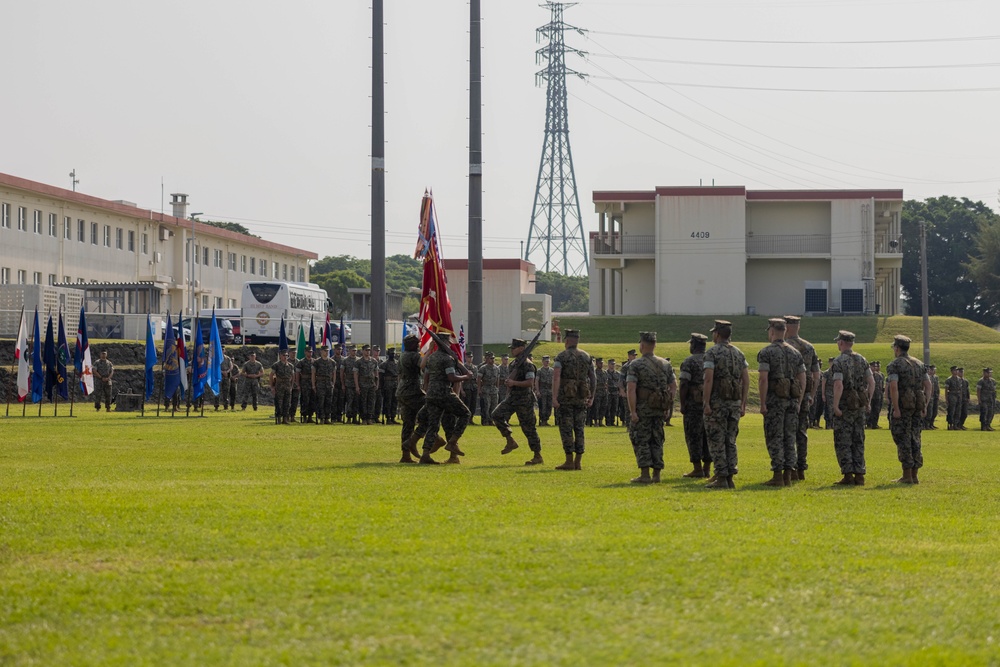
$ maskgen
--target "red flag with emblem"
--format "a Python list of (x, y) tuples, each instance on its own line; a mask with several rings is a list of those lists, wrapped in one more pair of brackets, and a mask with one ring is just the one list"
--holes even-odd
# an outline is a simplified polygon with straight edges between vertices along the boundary
[[(455, 353), (461, 355), (461, 350), (452, 323), (451, 306), (447, 291), (447, 278), (442, 259), (437, 218), (432, 194), (425, 192), (421, 205), (420, 220), (415, 258), (423, 261), (423, 276), (419, 318), (423, 326), (434, 331), (452, 342), (451, 346)], [(432, 338), (424, 330), (421, 334), (420, 347), (421, 353), (426, 354), (432, 345)]]

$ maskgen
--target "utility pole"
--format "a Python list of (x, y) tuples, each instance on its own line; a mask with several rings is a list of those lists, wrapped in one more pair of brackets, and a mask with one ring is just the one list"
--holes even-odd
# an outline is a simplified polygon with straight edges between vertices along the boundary
[(483, 254), (482, 231), (482, 115), (481, 90), (481, 0), (470, 0), (470, 75), (469, 178), (469, 236), (468, 273), (469, 305), (468, 309), (469, 327), (468, 345), (472, 355), (478, 361), (482, 361), (483, 333)]
[(383, 0), (373, 0), (372, 7), (372, 174), (371, 197), (371, 295), (370, 344), (384, 350), (386, 345), (385, 204), (384, 101), (384, 57)]
[(536, 39), (548, 39), (548, 45), (536, 50), (536, 62), (546, 61), (546, 67), (536, 74), (536, 84), (547, 81), (547, 101), (545, 134), (529, 231), (527, 249), (524, 259), (529, 261), (533, 252), (542, 251), (544, 255), (543, 271), (559, 271), (565, 275), (586, 275), (589, 270), (588, 249), (582, 222), (569, 137), (566, 79), (568, 73), (585, 79), (583, 74), (565, 67), (565, 54), (569, 52), (585, 57), (583, 51), (566, 46), (563, 34), (569, 29), (582, 35), (585, 31), (563, 22), (563, 10), (577, 3), (546, 2), (540, 6), (551, 9), (550, 23), (537, 29)]
[(921, 300), (923, 335), (923, 362), (926, 367), (930, 362), (929, 311), (929, 297), (927, 267), (926, 236), (926, 232), (927, 222), (919, 219), (918, 223), (920, 227), (920, 250), (921, 272)]
[(76, 188), (80, 181), (76, 178), (75, 167), (69, 174), (72, 181), (72, 191), (75, 192)]

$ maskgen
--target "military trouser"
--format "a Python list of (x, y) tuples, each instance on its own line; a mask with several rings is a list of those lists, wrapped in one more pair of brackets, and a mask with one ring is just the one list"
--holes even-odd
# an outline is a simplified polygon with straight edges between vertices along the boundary
[(294, 418), (300, 402), (301, 392), (300, 388), (293, 385), (291, 389), (288, 416), (290, 418)]
[(355, 389), (353, 384), (348, 384), (345, 394), (344, 405), (344, 413), (348, 422), (353, 421), (358, 412), (358, 406), (360, 402), (360, 395)]
[(825, 426), (828, 430), (832, 427), (834, 414), (833, 413), (833, 394), (828, 392), (824, 397), (824, 418)]
[(344, 414), (344, 410), (345, 391), (338, 381), (331, 386), (329, 401), (329, 420), (336, 422), (341, 422)]
[(315, 404), (316, 402), (316, 395), (314, 390), (311, 385), (307, 383), (303, 383), (300, 387), (300, 413), (303, 419), (310, 419), (314, 414), (316, 410)]
[(374, 385), (360, 385), (360, 392), (358, 395), (358, 412), (362, 421), (375, 421), (376, 417), (375, 411), (376, 403), (376, 391)]
[(632, 423), (630, 419), (629, 435), (635, 455), (638, 468), (651, 468), (657, 471), (662, 470), (664, 466), (663, 457), (664, 435), (664, 420), (662, 416), (652, 417), (644, 417), (640, 416), (637, 422)]
[(258, 405), (259, 383), (257, 379), (249, 379), (249, 378), (244, 381), (242, 402), (242, 408), (245, 409), (247, 404), (248, 393), (252, 401), (252, 405), (255, 410), (257, 409)]
[(949, 426), (955, 426), (959, 423), (962, 399), (960, 395), (954, 394), (949, 394), (946, 396), (947, 412), (947, 419)]
[(396, 395), (397, 385), (397, 381), (393, 380), (385, 383), (381, 389), (383, 397), (382, 408), (382, 413), (387, 421), (395, 421), (398, 410)]
[(547, 425), (552, 413), (552, 399), (551, 386), (547, 389), (540, 389), (538, 400), (539, 423)]
[(470, 412), (470, 423), (474, 423), (473, 419), (476, 413), (478, 402), (478, 397), (475, 383), (470, 383), (472, 384), (463, 385), (463, 394), (462, 398), (464, 403)]
[(618, 411), (619, 419), (623, 425), (627, 425), (630, 418), (627, 400), (627, 397), (619, 396), (618, 399)]
[(961, 403), (960, 409), (959, 420), (959, 425), (963, 427), (966, 421), (968, 416), (969, 406), (969, 400), (963, 399)]
[(901, 415), (899, 419), (895, 419), (890, 415), (890, 428), (893, 439), (897, 447), (897, 456), (903, 468), (921, 468), (923, 464), (921, 445), (922, 420), (919, 412), (915, 411), (901, 410)]
[(454, 416), (455, 420), (454, 430), (448, 437), (460, 438), (468, 423), (471, 413), (459, 397), (449, 390), (444, 396), (426, 398), (426, 430), (424, 438), (423, 450), (427, 455), (432, 450), (444, 415), (448, 414)]
[(230, 393), (232, 382), (230, 377), (226, 376), (221, 378), (220, 385), (220, 391), (215, 395), (214, 402), (214, 406), (217, 410), (220, 404), (220, 399), (224, 409), (229, 409), (232, 404), (230, 400)]
[(795, 469), (801, 471), (805, 471), (808, 467), (807, 461), (808, 447), (808, 433), (811, 421), (812, 408), (812, 404), (808, 399), (804, 399), (798, 413), (797, 427), (795, 437), (796, 450)]
[(583, 454), (585, 450), (585, 425), (587, 410), (586, 404), (575, 405), (560, 404), (556, 412), (562, 446), (565, 454)]
[(840, 417), (834, 416), (834, 446), (839, 465), (843, 474), (866, 474), (865, 451), (865, 412), (862, 408), (855, 410), (843, 410)]
[(867, 424), (869, 428), (880, 428), (879, 424), (880, 416), (883, 405), (883, 399), (880, 393), (876, 391), (871, 402), (871, 410), (868, 415)]
[(927, 428), (934, 428), (934, 423), (937, 416), (939, 404), (939, 397), (933, 394), (927, 409), (925, 420), (925, 424)]
[(426, 417), (425, 396), (421, 393), (416, 395), (398, 397), (397, 402), (402, 423), (401, 434), (401, 443), (405, 444), (412, 435), (416, 434), (420, 440), (425, 436), (427, 428)]
[(979, 420), (982, 428), (989, 427), (992, 422), (994, 415), (995, 401), (995, 397), (986, 397), (980, 402), (979, 409)]
[(704, 416), (705, 429), (709, 448), (716, 474), (720, 476), (730, 476), (738, 474), (738, 460), (736, 442), (739, 431), (739, 421), (741, 417), (741, 401), (734, 401), (712, 400), (711, 405), (711, 414)]
[(688, 450), (690, 462), (710, 464), (712, 459), (708, 446), (707, 433), (706, 433), (702, 403), (687, 403), (683, 418), (683, 426), (685, 439)]
[(275, 386), (275, 415), (278, 420), (290, 417), (291, 385)]
[(314, 413), (318, 421), (328, 420), (331, 418), (333, 399), (333, 385), (328, 382), (317, 382), (314, 397)]
[(605, 415), (605, 424), (608, 426), (612, 426), (616, 425), (619, 408), (619, 403), (617, 393), (609, 394), (606, 402)]
[(772, 471), (780, 471), (788, 469), (794, 469), (797, 461), (796, 446), (796, 434), (798, 427), (797, 399), (768, 396), (767, 401), (767, 412), (764, 416), (764, 430), (766, 444), (770, 458)]
[(375, 422), (379, 421), (382, 413), (383, 405), (383, 395), (380, 387), (375, 389), (373, 386), (372, 391), (371, 408), (369, 412), (369, 420)]
[(593, 402), (590, 408), (590, 420), (592, 425), (598, 426), (603, 424), (606, 413), (607, 401), (607, 394), (595, 395)]
[(95, 408), (99, 411), (102, 401), (104, 402), (107, 411), (111, 410), (112, 391), (112, 381), (97, 381), (95, 388)]
[(674, 397), (670, 396), (667, 400), (666, 405), (666, 418), (665, 420), (666, 424), (669, 424), (673, 416), (674, 408)]
[(815, 401), (812, 405), (810, 411), (810, 420), (812, 425), (819, 425), (821, 418), (824, 414), (825, 410), (825, 401), (823, 395), (817, 392)]
[(539, 453), (541, 449), (541, 442), (536, 429), (536, 419), (533, 401), (533, 394), (509, 394), (507, 398), (503, 401), (492, 411), (491, 418), (494, 425), (505, 438), (513, 434), (508, 421), (513, 414), (517, 415), (520, 427), (527, 440), (528, 445), (532, 452)]
[(499, 401), (499, 395), (497, 391), (487, 391), (483, 392), (480, 399), (481, 403), (481, 422), (485, 425), (493, 425), (492, 414), (498, 405)]

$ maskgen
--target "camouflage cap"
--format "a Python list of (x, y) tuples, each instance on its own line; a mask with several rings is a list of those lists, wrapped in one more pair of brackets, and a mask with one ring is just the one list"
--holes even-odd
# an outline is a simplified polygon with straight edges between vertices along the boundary
[(495, 356), (494, 352), (490, 351), (486, 351), (483, 356), (485, 357), (483, 358), (494, 358)]
[(595, 363), (599, 364), (603, 364), (604, 360), (603, 358), (598, 357), (594, 359)]
[(799, 316), (791, 315), (786, 315), (781, 318), (784, 319), (787, 324), (796, 324), (800, 323), (801, 318)]
[(645, 331), (640, 333), (639, 338), (640, 342), (651, 343), (657, 343), (657, 333), (654, 331)]
[(844, 330), (840, 330), (837, 337), (835, 338), (834, 342), (842, 341), (854, 343), (856, 337), (854, 333), (849, 331)]
[(707, 336), (703, 334), (695, 332), (690, 333), (690, 343), (700, 344), (704, 344), (707, 340)]
[(964, 372), (964, 367), (958, 367), (957, 370), (961, 372)]
[(992, 368), (988, 367), (983, 369), (983, 372), (992, 372)]
[(610, 358), (606, 361), (610, 364), (615, 363), (615, 359), (611, 358)]
[(511, 349), (513, 349), (526, 346), (526, 340), (518, 338), (513, 338), (511, 343), (508, 347)]
[(580, 338), (580, 330), (576, 329), (566, 329), (563, 333), (563, 338)]
[(898, 347), (902, 349), (908, 349), (912, 342), (910, 338), (904, 335), (895, 335), (893, 341), (893, 346)]
[(950, 367), (950, 371), (953, 372), (954, 372), (960, 369), (958, 367), (953, 365), (953, 366)]
[(412, 339), (419, 340), (419, 337), (417, 333), (413, 332), (413, 333), (406, 334), (408, 335), (404, 338), (404, 342), (406, 340)]
[(543, 355), (542, 358), (543, 362), (545, 360), (550, 360), (550, 355)]
[(936, 365), (931, 365), (927, 366), (927, 368), (932, 370), (936, 370)]
[(714, 320), (714, 327), (709, 332), (714, 332), (724, 327), (732, 327), (732, 323), (728, 321), (722, 320)]
[(773, 329), (782, 331), (786, 330), (786, 321), (782, 318), (770, 318), (768, 321), (768, 326), (765, 330), (774, 328)]
[(364, 344), (361, 349), (363, 350), (361, 351), (369, 350), (369, 351), (371, 350), (371, 346), (367, 344)]
[(636, 356), (637, 352), (635, 349), (629, 349), (627, 352), (628, 355), (632, 356)]

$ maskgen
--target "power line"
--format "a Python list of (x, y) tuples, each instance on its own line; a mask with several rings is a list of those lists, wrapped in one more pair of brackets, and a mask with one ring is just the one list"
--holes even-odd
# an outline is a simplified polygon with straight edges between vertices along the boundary
[(764, 40), (709, 38), (671, 36), (614, 32), (594, 30), (589, 33), (595, 34), (638, 39), (649, 39), (673, 41), (694, 42), (752, 44), (787, 45), (875, 45), (968, 42), (1000, 40), (1000, 35), (988, 35), (982, 36), (884, 40)]
[(694, 66), (769, 69), (807, 70), (856, 71), (945, 69), (978, 68), (1000, 67), (1000, 62), (985, 63), (941, 64), (915, 65), (868, 65), (858, 66), (836, 65), (798, 65), (712, 62), (630, 56), (620, 56), (613, 53), (604, 54), (600, 53), (588, 52), (588, 57), (611, 58), (626, 61), (648, 62)]
[(616, 79), (615, 77), (601, 77), (596, 75), (592, 78), (601, 78), (618, 80), (623, 82), (649, 84), (653, 83), (670, 86), (753, 91), (772, 92), (819, 93), (850, 94), (924, 94), (959, 93), (1000, 92), (1000, 87), (937, 89), (832, 89), (810, 88), (790, 88), (743, 86), (696, 83), (674, 82), (668, 82), (657, 80)]

